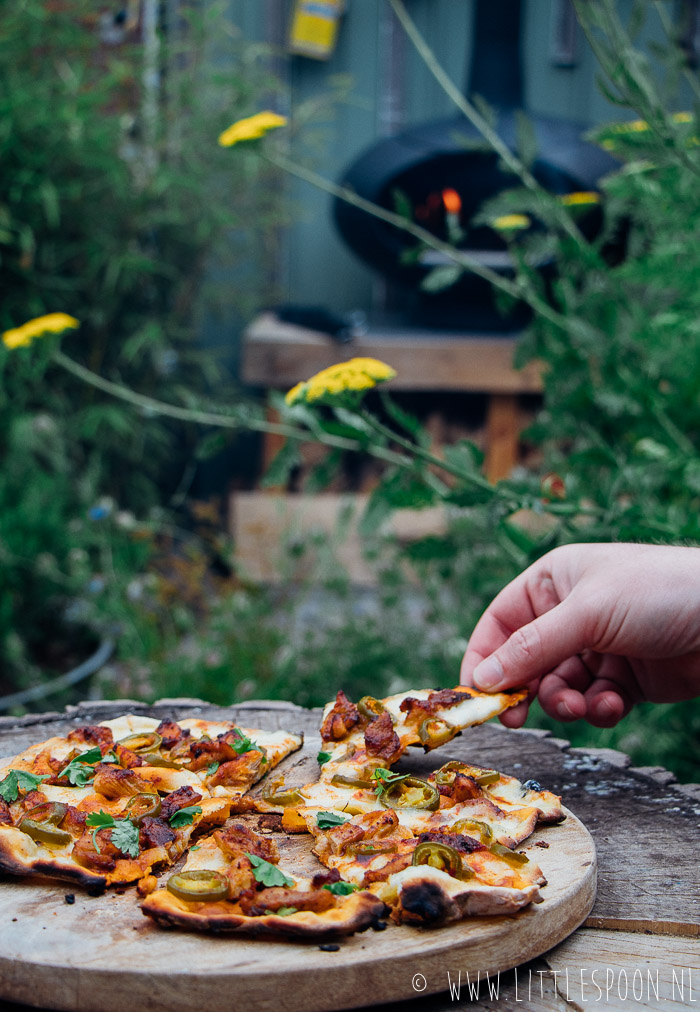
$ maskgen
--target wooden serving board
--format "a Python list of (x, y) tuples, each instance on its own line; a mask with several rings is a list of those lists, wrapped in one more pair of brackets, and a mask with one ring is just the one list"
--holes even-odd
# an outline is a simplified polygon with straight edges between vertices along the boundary
[[(543, 902), (508, 917), (476, 918), (430, 930), (388, 924), (385, 931), (370, 930), (341, 941), (338, 951), (322, 951), (317, 944), (246, 940), (239, 937), (216, 937), (163, 930), (141, 914), (135, 888), (92, 897), (67, 885), (0, 877), (0, 997), (44, 1008), (89, 1012), (131, 1012), (140, 1006), (156, 1012), (176, 1012), (206, 1007), (230, 1007), (279, 1012), (316, 1012), (374, 1005), (444, 991), (461, 976), (462, 984), (508, 969), (537, 956), (563, 940), (586, 919), (595, 901), (596, 857), (593, 840), (581, 822), (569, 811), (564, 823), (539, 829), (522, 846), (538, 863), (548, 879)], [(307, 872), (317, 869), (309, 836), (277, 837), (285, 866), (290, 857)], [(302, 783), (314, 776), (317, 742), (309, 737), (303, 751), (285, 762), (288, 783)], [(413, 768), (434, 761), (419, 754), (406, 762)]]

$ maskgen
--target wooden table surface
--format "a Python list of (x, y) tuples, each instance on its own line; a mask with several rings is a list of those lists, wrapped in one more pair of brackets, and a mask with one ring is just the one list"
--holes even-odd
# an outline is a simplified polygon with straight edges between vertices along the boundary
[[(611, 750), (575, 749), (541, 731), (511, 731), (494, 723), (471, 729), (449, 745), (451, 756), (469, 758), (524, 780), (534, 778), (563, 797), (566, 805), (583, 821), (595, 839), (599, 864), (597, 901), (585, 925), (559, 946), (530, 963), (487, 983), (462, 980), (459, 997), (449, 989), (461, 983), (453, 978), (425, 981), (417, 959), (413, 983), (417, 998), (381, 1007), (390, 1012), (444, 1012), (455, 1007), (484, 1012), (516, 1006), (554, 1012), (600, 1006), (613, 1010), (691, 1008), (700, 1003), (700, 866), (697, 849), (700, 829), (700, 785), (676, 785), (667, 770), (630, 768), (627, 757)], [(317, 734), (320, 712), (280, 702), (251, 702), (224, 710), (196, 700), (162, 701), (150, 707), (128, 701), (88, 703), (57, 713), (0, 719), (0, 757), (14, 755), (32, 743), (82, 723), (106, 719), (126, 710), (156, 716), (199, 716), (234, 720), (247, 727), (284, 728)], [(25, 1007), (2, 1002), (3, 1012), (19, 1012)], [(421, 990), (435, 991), (439, 985), (442, 993), (421, 998)]]

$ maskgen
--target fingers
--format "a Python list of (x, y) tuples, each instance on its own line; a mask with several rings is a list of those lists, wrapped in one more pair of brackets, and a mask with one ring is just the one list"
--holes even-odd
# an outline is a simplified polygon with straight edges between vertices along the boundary
[(472, 674), (478, 665), (504, 645), (515, 631), (533, 622), (536, 618), (559, 604), (560, 597), (554, 585), (548, 561), (555, 553), (550, 553), (517, 577), (499, 593), (478, 622), (472, 634), (462, 663), (461, 684), (474, 685)]
[(505, 727), (512, 728), (517, 728), (521, 727), (525, 724), (529, 710), (529, 702), (525, 700), (500, 715), (499, 720)]
[(492, 653), (479, 662), (470, 672), (466, 655), (463, 670), (463, 680), (468, 677), (476, 688), (484, 691), (493, 692), (527, 684), (534, 679), (554, 671), (558, 666), (581, 652), (588, 645), (583, 641), (584, 631), (580, 615), (565, 601), (517, 629)]
[(514, 728), (522, 727), (527, 719), (530, 703), (537, 697), (539, 685), (539, 680), (535, 679), (529, 685), (527, 698), (515, 706), (507, 710), (499, 716), (499, 720), (505, 727)]
[(634, 694), (629, 666), (625, 659), (608, 655), (601, 656), (585, 652), (583, 657), (571, 658), (563, 663), (553, 672), (542, 679), (539, 691), (539, 700), (546, 713), (555, 718), (564, 721), (583, 719), (597, 727), (612, 727), (632, 709)]
[(619, 683), (606, 679), (601, 678), (595, 680), (585, 695), (587, 707), (586, 717), (591, 724), (598, 727), (611, 727), (618, 723), (631, 709), (632, 703), (624, 690)]
[(583, 718), (587, 711), (587, 704), (583, 694), (591, 686), (592, 676), (580, 657), (572, 657), (561, 663), (554, 671), (543, 678), (538, 692), (539, 701), (546, 713), (558, 720), (571, 721)]

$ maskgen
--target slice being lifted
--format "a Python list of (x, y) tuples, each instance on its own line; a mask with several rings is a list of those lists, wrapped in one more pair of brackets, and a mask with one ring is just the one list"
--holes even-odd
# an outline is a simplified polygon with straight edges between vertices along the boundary
[(426, 752), (445, 744), (465, 728), (482, 723), (503, 712), (526, 698), (527, 689), (509, 693), (488, 694), (466, 687), (458, 687), (453, 689), (433, 690), (411, 690), (381, 699), (365, 696), (355, 705), (340, 690), (334, 703), (327, 705), (324, 711), (321, 733), (324, 751), (329, 756), (322, 769), (322, 780), (330, 779), (335, 775), (342, 775), (344, 767), (355, 770), (363, 764), (388, 767), (394, 764), (409, 746), (422, 746)]

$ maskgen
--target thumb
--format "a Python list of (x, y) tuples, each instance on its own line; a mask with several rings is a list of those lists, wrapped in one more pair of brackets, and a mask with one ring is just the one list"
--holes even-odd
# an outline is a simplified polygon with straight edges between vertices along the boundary
[(581, 652), (585, 647), (583, 622), (567, 599), (531, 622), (519, 628), (495, 651), (476, 666), (471, 677), (477, 689), (490, 692), (524, 685), (549, 673), (563, 661)]

